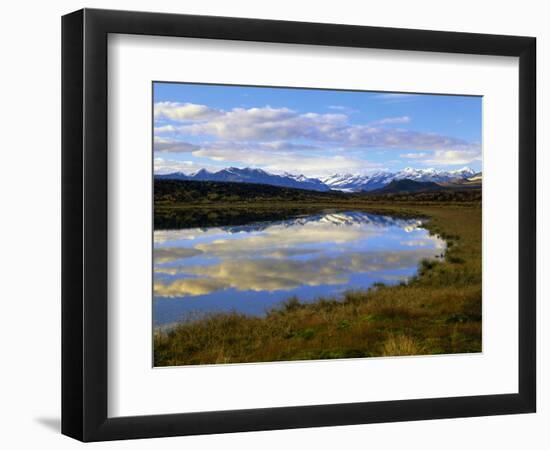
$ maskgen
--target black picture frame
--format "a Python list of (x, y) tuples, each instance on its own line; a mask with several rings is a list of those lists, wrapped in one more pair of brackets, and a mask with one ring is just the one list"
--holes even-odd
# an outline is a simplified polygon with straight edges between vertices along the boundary
[[(536, 412), (536, 48), (536, 38), (525, 37), (249, 19), (84, 9), (62, 17), (62, 433), (83, 441), (92, 441), (342, 425)], [(107, 294), (107, 38), (110, 33), (249, 41), (490, 55), (514, 56), (519, 58), (519, 290), (519, 384), (517, 393), (460, 397), (285, 407), (109, 418), (107, 414), (108, 385)]]

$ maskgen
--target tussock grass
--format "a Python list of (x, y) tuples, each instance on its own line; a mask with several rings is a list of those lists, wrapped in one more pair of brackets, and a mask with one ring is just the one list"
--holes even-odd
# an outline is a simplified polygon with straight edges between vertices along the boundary
[(292, 298), (263, 317), (252, 317), (234, 313), (212, 315), (196, 321), (179, 324), (168, 331), (156, 332), (154, 336), (154, 366), (160, 366), (341, 358), (481, 352), (481, 209), (478, 203), (467, 206), (431, 205), (377, 206), (377, 212), (401, 214), (414, 214), (428, 217), (427, 228), (447, 241), (448, 246), (444, 255), (436, 260), (421, 261), (417, 275), (407, 283), (389, 286), (380, 283), (367, 291), (349, 291), (341, 298), (322, 298), (314, 303), (303, 304), (296, 298)]
[(420, 355), (425, 352), (422, 346), (420, 346), (417, 340), (409, 336), (403, 335), (390, 335), (383, 345), (382, 356), (401, 356)]

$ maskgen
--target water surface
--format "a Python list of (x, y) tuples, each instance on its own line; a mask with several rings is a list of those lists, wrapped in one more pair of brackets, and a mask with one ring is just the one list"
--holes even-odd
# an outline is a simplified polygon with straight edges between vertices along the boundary
[(352, 211), (348, 212), (315, 214), (286, 220), (237, 226), (159, 230), (154, 232), (154, 326), (160, 326), (200, 317), (206, 313), (234, 311), (251, 315), (262, 315), (281, 302), (293, 296), (304, 302), (314, 301), (322, 297), (337, 297), (347, 290), (368, 288), (377, 282), (391, 284), (406, 280), (415, 274), (420, 260), (441, 256), (446, 243), (423, 228), (420, 219), (404, 219)]

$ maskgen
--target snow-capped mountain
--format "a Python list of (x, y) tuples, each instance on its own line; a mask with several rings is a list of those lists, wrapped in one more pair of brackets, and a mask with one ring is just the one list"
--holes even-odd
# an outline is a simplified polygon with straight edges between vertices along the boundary
[(361, 192), (377, 190), (384, 187), (393, 181), (408, 180), (439, 183), (481, 182), (482, 173), (476, 173), (473, 169), (466, 167), (457, 170), (447, 171), (430, 168), (424, 169), (406, 168), (398, 172), (380, 171), (365, 175), (343, 174), (337, 174), (319, 179), (306, 177), (302, 174), (298, 175), (287, 173), (282, 175), (272, 174), (260, 169), (231, 167), (215, 172), (211, 172), (204, 169), (189, 175), (179, 172), (161, 175), (156, 175), (156, 178), (163, 179), (251, 183), (318, 191), (338, 190), (345, 192)]
[(415, 181), (427, 182), (446, 183), (458, 180), (465, 180), (472, 177), (476, 174), (473, 169), (466, 167), (456, 170), (451, 171), (437, 170), (432, 168), (424, 169), (415, 169), (409, 167), (397, 172), (381, 171), (366, 175), (359, 175), (347, 174), (343, 175), (337, 174), (320, 180), (334, 190), (339, 190), (347, 192), (369, 191), (379, 189), (394, 181), (407, 179)]
[(210, 172), (204, 169), (189, 175), (180, 172), (162, 175), (156, 175), (156, 178), (204, 181), (235, 182), (239, 182), (260, 184), (319, 191), (327, 191), (331, 189), (318, 179), (305, 177), (304, 175), (293, 175), (285, 173), (284, 175), (271, 174), (261, 169), (243, 168), (243, 169), (232, 167), (215, 172)]

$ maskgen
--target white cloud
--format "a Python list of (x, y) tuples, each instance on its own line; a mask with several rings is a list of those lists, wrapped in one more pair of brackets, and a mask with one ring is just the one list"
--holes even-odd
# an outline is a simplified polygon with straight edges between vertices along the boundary
[(390, 117), (381, 119), (371, 123), (373, 124), (371, 125), (375, 125), (396, 124), (406, 124), (411, 122), (411, 118), (408, 116), (403, 116), (399, 117)]
[(426, 133), (409, 130), (380, 128), (369, 125), (352, 125), (341, 129), (337, 138), (345, 145), (359, 147), (373, 147), (391, 149), (401, 149), (432, 150), (443, 148), (461, 147), (468, 144), (464, 140), (446, 136), (435, 133)]
[(182, 172), (188, 174), (195, 172), (200, 169), (215, 170), (220, 170), (220, 168), (212, 165), (204, 164), (197, 164), (192, 161), (180, 161), (173, 159), (165, 159), (157, 156), (153, 161), (153, 169), (155, 174), (158, 175), (177, 172)]
[(262, 148), (266, 150), (283, 151), (308, 150), (319, 150), (321, 147), (305, 144), (297, 144), (287, 141), (272, 141), (268, 142), (249, 144), (250, 145)]
[[(272, 108), (268, 106), (261, 108), (237, 108), (210, 116), (202, 117), (174, 128), (177, 133), (196, 136), (209, 136), (231, 141), (275, 141), (295, 139), (304, 139), (315, 142), (327, 143), (344, 147), (358, 147), (403, 148), (422, 150), (432, 150), (462, 146), (468, 144), (464, 140), (433, 133), (426, 133), (409, 130), (386, 128), (379, 125), (400, 124), (410, 123), (411, 118), (407, 116), (385, 118), (370, 124), (350, 124), (345, 114), (298, 113), (287, 108)], [(159, 127), (161, 132), (171, 130), (166, 127)]]
[[(329, 107), (338, 113), (301, 113), (288, 108), (259, 107), (249, 108), (235, 108), (226, 111), (190, 103), (162, 102), (154, 104), (156, 121), (154, 147), (156, 153), (189, 153), (192, 161), (195, 157), (209, 159), (216, 168), (224, 163), (240, 166), (258, 167), (276, 173), (287, 171), (293, 173), (299, 172), (317, 177), (337, 172), (364, 173), (382, 165), (365, 160), (365, 149), (406, 151), (399, 157), (417, 160), (420, 164), (441, 165), (468, 164), (481, 158), (479, 144), (472, 144), (464, 140), (436, 133), (422, 132), (389, 126), (410, 123), (412, 119), (408, 116), (386, 117), (370, 123), (362, 124), (350, 123), (344, 111), (348, 112), (347, 107), (335, 105)], [(163, 160), (154, 166), (159, 168), (159, 173), (165, 173), (170, 167), (185, 171), (184, 164), (207, 168), (204, 164)], [(416, 94), (393, 94), (387, 93), (376, 96), (384, 99), (416, 97)], [(190, 136), (196, 136), (203, 140), (203, 144), (193, 144), (186, 142)]]
[(154, 140), (154, 151), (157, 152), (180, 153), (186, 153), (194, 151), (199, 149), (200, 147), (194, 144), (189, 143), (170, 139), (163, 138), (155, 135)]
[(172, 125), (163, 125), (159, 126), (155, 126), (154, 128), (154, 132), (155, 136), (159, 134), (174, 133), (177, 131), (176, 127)]
[(202, 105), (190, 103), (168, 102), (157, 102), (154, 106), (154, 118), (166, 118), (178, 121), (183, 121), (207, 118), (221, 114), (218, 110)]
[(479, 147), (466, 150), (441, 150), (435, 151), (431, 157), (422, 161), (423, 164), (432, 165), (466, 165), (477, 161), (481, 161), (481, 153)]
[(325, 140), (324, 136), (328, 137), (346, 123), (347, 116), (340, 114), (323, 114), (313, 113), (299, 114), (287, 108), (277, 108), (266, 107), (246, 109), (237, 108), (208, 120), (181, 126), (177, 130), (183, 134), (215, 136), (222, 139), (247, 141), (252, 140), (277, 140), (303, 138), (315, 140)]
[(238, 162), (246, 166), (259, 167), (274, 173), (289, 172), (293, 173), (300, 172), (307, 176), (318, 176), (331, 174), (337, 171), (344, 172), (362, 172), (368, 169), (380, 167), (380, 165), (351, 156), (326, 152), (320, 154), (312, 149), (306, 149), (309, 151), (295, 151), (296, 144), (284, 143), (250, 143), (228, 142), (218, 142), (203, 146), (198, 150), (193, 152), (193, 156), (207, 158), (216, 161), (231, 163)]
[(185, 165), (188, 170), (188, 164), (183, 163), (179, 161), (167, 160), (159, 157), (155, 157), (153, 162), (154, 168), (154, 174), (162, 174), (178, 172), (182, 172)]
[(420, 153), (410, 153), (402, 154), (398, 155), (402, 158), (411, 159), (420, 159), (424, 158), (428, 156), (428, 153), (422, 152), (418, 152)]

